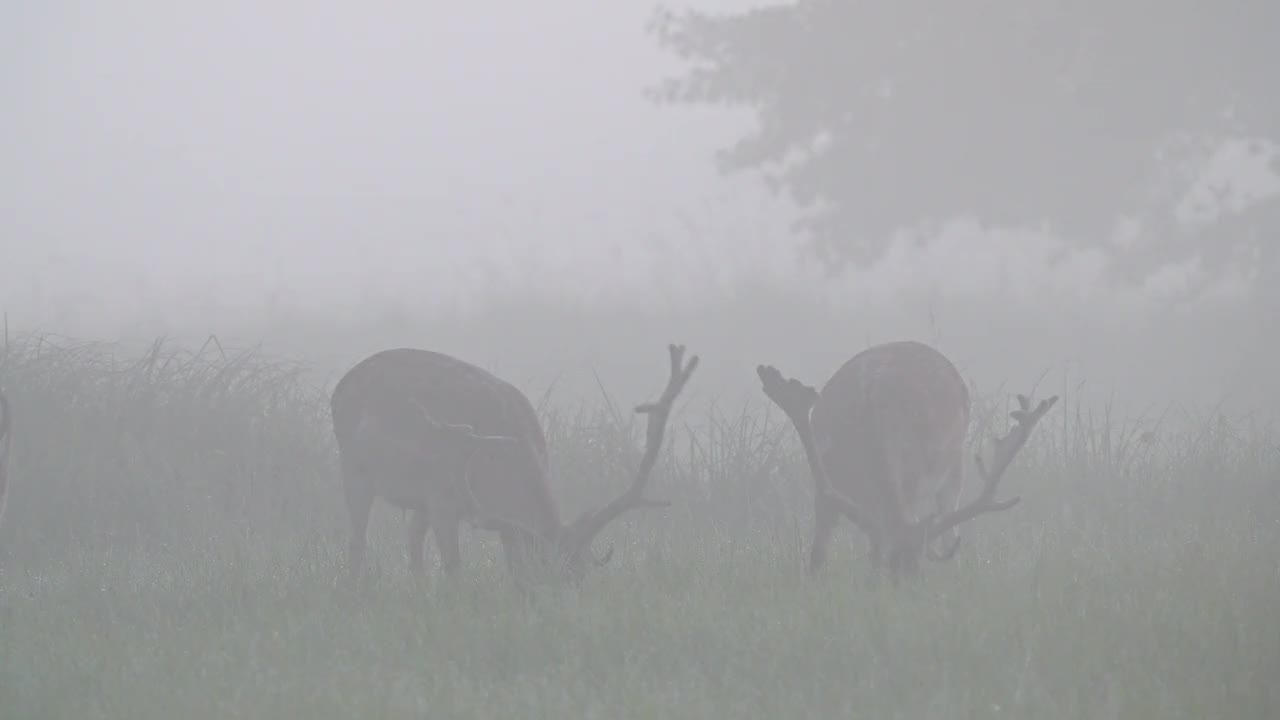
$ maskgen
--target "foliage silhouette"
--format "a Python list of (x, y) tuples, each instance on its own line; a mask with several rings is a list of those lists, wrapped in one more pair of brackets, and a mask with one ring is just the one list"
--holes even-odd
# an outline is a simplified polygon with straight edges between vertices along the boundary
[[(1111, 243), (1118, 218), (1139, 219), (1142, 242), (1127, 243), (1115, 267), (1131, 280), (1166, 262), (1198, 255), (1210, 269), (1235, 259), (1280, 275), (1280, 243), (1264, 241), (1280, 227), (1280, 205), (1274, 197), (1206, 225), (1178, 224), (1174, 212), (1214, 152), (1234, 140), (1280, 171), (1274, 143), (1280, 140), (1280, 100), (1269, 70), (1280, 63), (1274, 32), (1280, 25), (1280, 6), (1273, 3), (1114, 2), (1085, 4), (991, 0), (979, 4), (867, 1), (800, 0), (730, 13), (657, 10), (649, 28), (660, 44), (688, 64), (687, 72), (659, 83), (650, 94), (659, 103), (739, 106), (755, 111), (757, 130), (721, 151), (717, 159), (723, 171), (766, 170), (771, 187), (787, 193), (805, 212), (801, 222), (817, 252), (834, 266), (877, 259), (898, 230), (924, 241), (944, 223), (965, 216), (993, 226), (1042, 229), (1080, 244)], [(1241, 205), (1236, 197), (1211, 196), (1209, 214)]]

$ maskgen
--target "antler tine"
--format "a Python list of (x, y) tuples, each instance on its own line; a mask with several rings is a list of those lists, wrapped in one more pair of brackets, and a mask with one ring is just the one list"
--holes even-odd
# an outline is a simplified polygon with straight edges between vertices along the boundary
[(1001, 451), (996, 458), (997, 462), (1003, 464), (997, 466), (997, 475), (1002, 474), (1005, 468), (1013, 459), (1029, 437), (1032, 430), (1039, 421), (1058, 400), (1056, 395), (1044, 400), (1040, 401), (1033, 411), (1030, 406), (1030, 401), (1021, 396), (1019, 400), (1021, 408), (1010, 414), (1016, 423), (1007, 436), (997, 442), (997, 449)]
[[(994, 500), (1000, 482), (1006, 470), (1028, 439), (1031, 431), (1039, 421), (1058, 400), (1058, 395), (1041, 401), (1034, 410), (1030, 409), (1030, 400), (1019, 394), (1018, 399), (1021, 409), (1010, 413), (1016, 423), (1006, 436), (995, 441), (994, 468), (989, 470), (980, 454), (975, 454), (975, 466), (983, 482), (982, 492), (973, 501), (958, 510), (940, 515), (929, 516), (929, 540), (935, 539), (952, 528), (984, 514), (1007, 511), (1019, 503), (1021, 498), (1017, 496), (1001, 501)], [(959, 538), (955, 538), (951, 546), (943, 553), (935, 554), (930, 550), (931, 559), (945, 560), (953, 556), (959, 544)]]
[[(594, 513), (584, 514), (575, 525), (572, 541), (573, 550), (580, 552), (612, 521), (627, 511), (638, 508), (662, 508), (671, 506), (669, 501), (645, 498), (643, 493), (657, 460), (664, 437), (667, 423), (675, 400), (683, 390), (700, 362), (696, 355), (684, 362), (685, 346), (671, 343), (668, 347), (670, 358), (670, 375), (666, 386), (657, 401), (638, 405), (634, 412), (647, 415), (646, 445), (644, 454), (633, 480), (625, 492)], [(600, 564), (607, 562), (613, 551), (611, 546), (603, 557), (595, 560)]]
[[(672, 344), (668, 347), (671, 365), (670, 376), (667, 386), (657, 402), (641, 404), (635, 408), (635, 412), (642, 414), (648, 414), (651, 418), (656, 415), (665, 416), (669, 413), (675, 399), (683, 389), (699, 362), (698, 356), (693, 356), (686, 365), (682, 362), (685, 351), (685, 346)], [(665, 421), (665, 417), (660, 418)]]
[(807, 422), (810, 412), (818, 397), (818, 393), (816, 389), (795, 379), (784, 378), (780, 371), (772, 366), (758, 365), (757, 373), (762, 383), (762, 388), (767, 397), (777, 404), (794, 423)]

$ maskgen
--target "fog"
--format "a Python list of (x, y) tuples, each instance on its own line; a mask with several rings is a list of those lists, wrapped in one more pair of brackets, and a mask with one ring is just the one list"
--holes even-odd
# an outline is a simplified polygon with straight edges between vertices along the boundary
[[(1280, 374), (1280, 107), (1272, 97), (1280, 3), (935, 3), (684, 0), (676, 6), (729, 13), (667, 22), (651, 0), (480, 3), (17, 0), (0, 9), (0, 717), (1198, 717), (1279, 718)], [(935, 354), (896, 346), (820, 397), (788, 376), (818, 387), (859, 350), (902, 338), (936, 346), (971, 385), (967, 396)], [(427, 353), (390, 353), (335, 382), (372, 353), (399, 346), (441, 351), (492, 371), (525, 394)]]
[[(225, 342), (264, 343), (335, 372), (383, 345), (441, 346), (544, 384), (557, 374), (639, 367), (668, 340), (686, 342), (710, 358), (708, 394), (732, 387), (755, 393), (751, 368), (760, 361), (795, 363), (816, 382), (868, 342), (906, 337), (938, 340), (984, 386), (1031, 384), (1045, 372), (1071, 386), (1080, 381), (1135, 408), (1176, 401), (1251, 409), (1277, 397), (1267, 357), (1275, 347), (1249, 308), (1252, 279), (1238, 269), (1215, 273), (1203, 294), (1186, 297), (1205, 272), (1194, 262), (1170, 263), (1130, 286), (1106, 280), (1111, 256), (1043, 233), (992, 229), (962, 217), (929, 244), (900, 243), (874, 265), (827, 273), (793, 229), (796, 209), (752, 175), (717, 174), (713, 154), (754, 122), (747, 112), (656, 106), (643, 91), (682, 66), (644, 34), (651, 2), (555, 2), (527, 6), (383, 4), (375, 11), (345, 3), (229, 2), (200, 7), (163, 2), (7, 4), (0, 25), (4, 61), (0, 69), (0, 302), (13, 328), (91, 339), (148, 339), (162, 332), (197, 343), (213, 333)], [(1226, 180), (1256, 197), (1280, 187), (1261, 159), (1227, 148), (1185, 202)], [(616, 312), (648, 316), (645, 334), (632, 333)], [(753, 4), (722, 0), (694, 6), (732, 10)], [(519, 331), (522, 353), (511, 352), (509, 340)]]

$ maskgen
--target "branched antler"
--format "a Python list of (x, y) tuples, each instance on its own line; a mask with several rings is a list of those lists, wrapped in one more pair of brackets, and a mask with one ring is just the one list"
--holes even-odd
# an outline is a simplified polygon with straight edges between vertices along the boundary
[[(609, 523), (629, 510), (640, 508), (658, 508), (670, 506), (669, 501), (644, 498), (643, 494), (659, 455), (669, 417), (675, 400), (684, 388), (699, 362), (697, 355), (684, 362), (685, 346), (673, 344), (669, 346), (670, 364), (670, 377), (658, 401), (637, 406), (634, 412), (647, 415), (647, 426), (645, 451), (636, 474), (627, 490), (618, 497), (597, 511), (585, 514), (569, 528), (569, 546), (572, 553), (582, 552)], [(602, 558), (596, 558), (597, 564), (607, 563), (612, 554), (612, 546)]]
[(779, 406), (794, 424), (808, 424), (811, 411), (819, 395), (816, 389), (797, 380), (784, 378), (779, 370), (772, 366), (759, 365), (756, 371), (761, 380), (764, 393)]
[[(930, 516), (928, 537), (930, 542), (963, 523), (985, 514), (1009, 510), (1020, 502), (1020, 497), (1015, 496), (1007, 500), (997, 501), (995, 496), (1004, 473), (1028, 439), (1033, 428), (1058, 400), (1058, 396), (1043, 400), (1032, 410), (1030, 398), (1020, 394), (1016, 397), (1021, 408), (1010, 413), (1015, 422), (1008, 434), (996, 441), (993, 456), (994, 466), (988, 469), (980, 454), (975, 456), (975, 464), (984, 486), (976, 499), (958, 510), (938, 516)], [(945, 561), (954, 556), (960, 542), (958, 535), (943, 553), (934, 553), (930, 548), (929, 555), (931, 560)]]
[(846, 496), (834, 489), (814, 439), (811, 423), (810, 413), (819, 395), (816, 389), (795, 379), (787, 379), (773, 366), (760, 365), (756, 368), (764, 393), (779, 406), (792, 422), (801, 441), (815, 484), (815, 491), (819, 498), (832, 504), (851, 521), (865, 532), (873, 525), (864, 511)]

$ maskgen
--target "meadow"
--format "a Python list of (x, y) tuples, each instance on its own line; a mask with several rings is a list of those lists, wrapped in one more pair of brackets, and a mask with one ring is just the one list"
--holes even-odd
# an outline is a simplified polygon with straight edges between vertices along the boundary
[[(802, 567), (812, 528), (811, 482), (792, 430), (760, 397), (737, 404), (699, 399), (679, 407), (652, 488), (673, 502), (669, 509), (630, 514), (597, 543), (617, 545), (614, 560), (577, 587), (542, 587), (530, 598), (515, 593), (492, 535), (464, 530), (462, 574), (454, 581), (441, 578), (429, 545), (430, 581), (418, 583), (408, 574), (402, 515), (383, 504), (374, 508), (368, 583), (351, 586), (344, 574), (347, 529), (328, 414), (328, 388), (302, 365), (258, 351), (157, 343), (143, 352), (24, 334), (6, 346), (0, 370), (17, 415), (9, 510), (0, 537), (0, 716), (7, 718), (566, 718), (749, 717), (772, 718), (1280, 718), (1280, 432), (1270, 425), (1211, 414), (1161, 426), (1127, 421), (1067, 396), (1039, 428), (1004, 480), (1005, 493), (1024, 497), (1017, 509), (967, 525), (958, 558), (897, 587), (869, 582), (865, 543), (846, 523), (822, 576), (807, 578)], [(550, 444), (557, 496), (566, 517), (617, 492), (641, 453), (641, 426), (627, 409), (642, 397), (558, 392), (522, 385), (540, 409)], [(1004, 429), (1008, 397), (996, 388), (977, 388), (974, 442)], [(654, 351), (652, 394), (659, 390), (662, 355)]]

